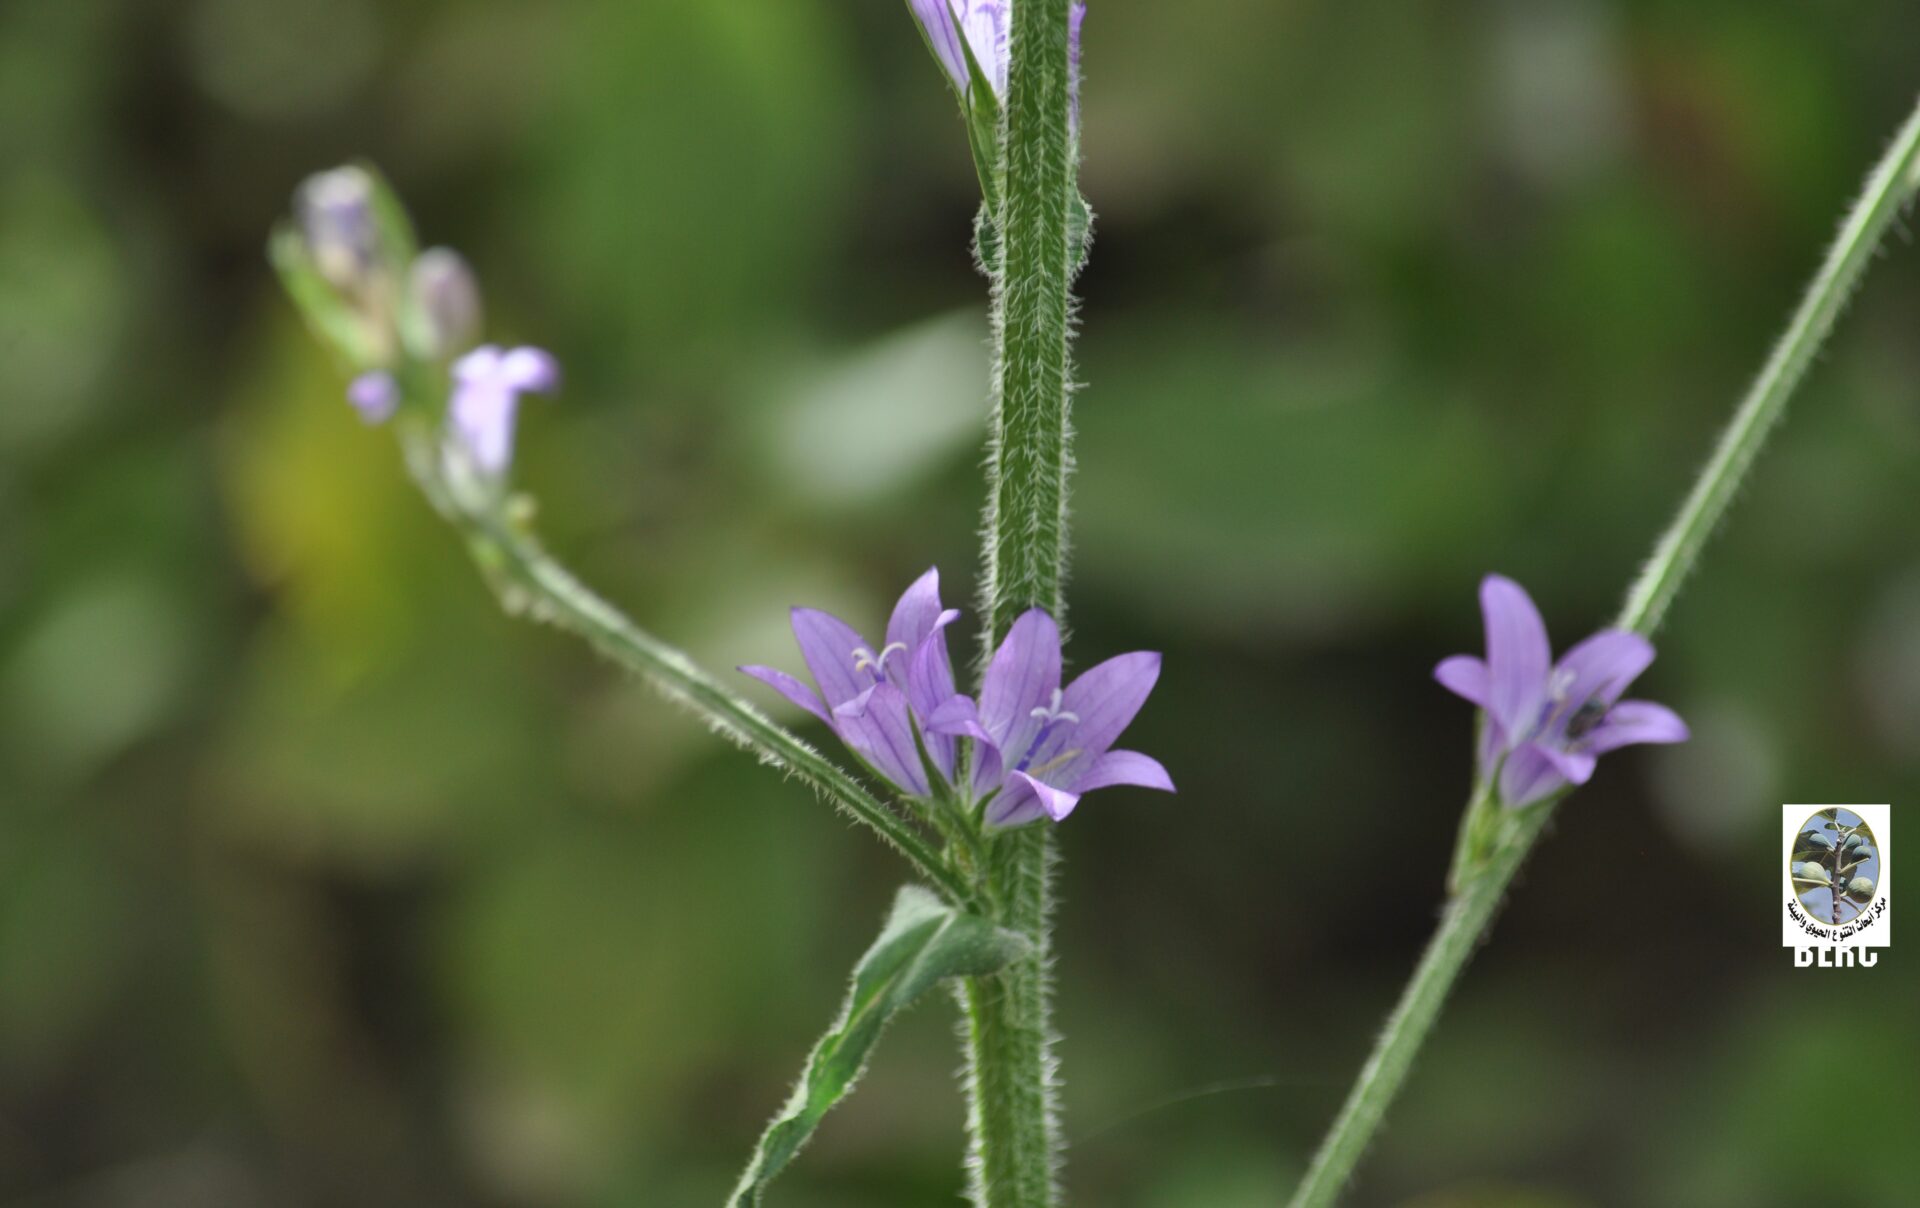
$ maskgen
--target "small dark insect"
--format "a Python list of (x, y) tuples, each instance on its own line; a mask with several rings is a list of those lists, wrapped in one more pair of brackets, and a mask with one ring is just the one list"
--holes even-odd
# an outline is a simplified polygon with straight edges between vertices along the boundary
[(1569, 739), (1579, 739), (1591, 732), (1605, 719), (1609, 707), (1597, 700), (1589, 700), (1574, 713), (1567, 723), (1566, 734)]

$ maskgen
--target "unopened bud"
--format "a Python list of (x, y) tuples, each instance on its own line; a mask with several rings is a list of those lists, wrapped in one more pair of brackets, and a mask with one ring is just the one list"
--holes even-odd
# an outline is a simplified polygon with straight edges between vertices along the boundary
[(409, 275), (410, 342), (416, 345), (415, 351), (425, 359), (446, 360), (473, 347), (480, 333), (482, 317), (481, 299), (476, 277), (463, 257), (450, 249), (437, 247), (424, 251), (415, 260)]
[(296, 207), (302, 231), (314, 265), (324, 279), (339, 290), (363, 289), (378, 262), (380, 238), (373, 207), (375, 184), (369, 173), (360, 167), (346, 166), (311, 176), (298, 191)]

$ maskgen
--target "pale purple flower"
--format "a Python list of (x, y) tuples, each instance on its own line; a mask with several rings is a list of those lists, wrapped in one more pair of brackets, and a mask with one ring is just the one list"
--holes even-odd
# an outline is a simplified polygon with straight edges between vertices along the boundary
[(452, 367), (454, 385), (447, 418), (451, 432), (472, 463), (489, 476), (503, 474), (512, 460), (515, 420), (521, 393), (553, 393), (560, 385), (560, 368), (551, 354), (534, 347), (520, 347), (504, 351), (495, 345), (483, 345), (457, 360)]
[(391, 418), (398, 406), (400, 399), (399, 387), (391, 374), (385, 371), (372, 371), (359, 375), (349, 385), (346, 398), (367, 425), (378, 425)]
[[(953, 671), (943, 631), (960, 613), (941, 607), (938, 569), (930, 569), (908, 588), (894, 608), (883, 643), (875, 647), (843, 621), (819, 610), (797, 607), (791, 610), (792, 630), (817, 689), (784, 672), (766, 666), (744, 666), (738, 669), (774, 687), (791, 701), (826, 722), (850, 749), (902, 792), (925, 797), (932, 790), (916, 744), (915, 716), (923, 717), (954, 694)], [(929, 758), (941, 776), (951, 783), (956, 771), (956, 743), (951, 736), (930, 734), (922, 724), (919, 728)]]
[(1602, 630), (1574, 646), (1554, 665), (1544, 622), (1527, 593), (1515, 582), (1494, 574), (1483, 581), (1480, 594), (1486, 632), (1487, 657), (1453, 656), (1437, 665), (1434, 677), (1446, 688), (1480, 707), (1486, 715), (1479, 756), (1482, 778), (1495, 776), (1502, 803), (1515, 809), (1542, 800), (1570, 784), (1586, 784), (1601, 754), (1635, 743), (1678, 743), (1690, 737), (1686, 724), (1671, 710), (1654, 702), (1620, 699), (1625, 690), (1653, 661), (1655, 650), (1643, 636), (1623, 630)]
[(972, 795), (984, 802), (983, 817), (990, 826), (1014, 827), (1045, 817), (1058, 821), (1069, 815), (1086, 792), (1126, 784), (1173, 792), (1175, 787), (1161, 763), (1139, 752), (1113, 749), (1114, 742), (1139, 711), (1157, 681), (1162, 659), (1157, 652), (1121, 654), (1093, 667), (1062, 688), (1062, 661), (1058, 628), (1048, 612), (1034, 608), (1017, 619), (987, 667), (978, 704), (966, 696), (953, 696), (927, 717), (930, 731), (973, 738)]
[[(936, 56), (963, 99), (970, 93), (971, 79), (967, 61), (968, 51), (991, 87), (997, 102), (1006, 103), (1013, 0), (908, 0)], [(1076, 3), (1071, 6), (1069, 30), (1074, 112), (1077, 123), (1081, 29), (1086, 15), (1086, 3)]]

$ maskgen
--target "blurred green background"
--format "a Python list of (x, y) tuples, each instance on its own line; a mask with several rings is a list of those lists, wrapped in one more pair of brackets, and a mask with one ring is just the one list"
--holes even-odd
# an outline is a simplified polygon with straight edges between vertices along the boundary
[[(554, 547), (647, 624), (710, 662), (795, 665), (784, 608), (808, 601), (873, 627), (910, 576), (938, 562), (953, 598), (972, 594), (985, 379), (983, 293), (966, 251), (975, 190), (961, 124), (900, 3), (805, 1), (10, 0), (0, 8), (0, 1202), (44, 1208), (713, 1205), (829, 1016), (902, 871), (865, 836), (559, 635), (502, 618), (454, 542), (403, 483), (389, 439), (360, 427), (265, 267), (263, 237), (303, 174), (364, 154), (394, 177), (429, 240), (466, 249), (484, 277), (495, 335), (553, 348), (571, 374), (565, 396), (527, 408), (521, 469)], [(1603, 622), (1808, 276), (1845, 200), (1920, 86), (1913, 5), (1547, 0), (1097, 4), (1087, 28), (1084, 189), (1101, 216), (1084, 295), (1072, 659), (1161, 648), (1168, 672), (1131, 738), (1170, 765), (1182, 794), (1104, 793), (1065, 827), (1059, 975), (1074, 1202), (1106, 1208), (1272, 1206), (1300, 1171), (1432, 924), (1469, 761), (1470, 714), (1427, 677), (1437, 658), (1479, 645), (1474, 584), (1495, 568), (1530, 585), (1563, 644)], [(1920, 255), (1896, 241), (1675, 612), (1644, 688), (1694, 721), (1694, 743), (1618, 755), (1564, 815), (1469, 974), (1354, 1190), (1354, 1204), (1505, 1205), (1912, 1203), (1920, 1191), (1914, 965), (1896, 949), (1874, 971), (1795, 970), (1778, 942), (1780, 801), (1910, 803), (1920, 791)], [(868, 1079), (775, 1192), (793, 1208), (952, 1204), (961, 1185), (951, 1008), (931, 1001), (891, 1032)]]

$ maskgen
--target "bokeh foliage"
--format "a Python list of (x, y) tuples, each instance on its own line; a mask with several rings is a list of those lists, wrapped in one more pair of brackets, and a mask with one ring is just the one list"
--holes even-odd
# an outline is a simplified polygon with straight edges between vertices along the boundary
[[(11, 0), (0, 16), (0, 1200), (40, 1205), (714, 1204), (817, 1035), (898, 879), (885, 852), (556, 635), (505, 620), (296, 325), (258, 250), (300, 175), (363, 154), (393, 175), (430, 239), (460, 245), (480, 268), (498, 332), (553, 347), (571, 371), (566, 395), (529, 406), (521, 469), (556, 549), (648, 623), (712, 663), (792, 662), (783, 608), (802, 600), (872, 622), (908, 577), (937, 561), (964, 598), (978, 518), (985, 312), (966, 249), (976, 185), (950, 101), (900, 6), (801, 0), (397, 4), (358, 0)], [(1920, 84), (1912, 6), (1697, 3), (1275, 4), (1100, 5), (1088, 23), (1084, 190), (1101, 217), (1085, 277), (1073, 657), (1162, 648), (1169, 670), (1136, 735), (1180, 780), (1180, 797), (1117, 793), (1067, 826), (1062, 985), (1072, 1184), (1081, 1203), (1147, 1208), (1273, 1204), (1299, 1169), (1429, 928), (1468, 771), (1468, 716), (1425, 675), (1434, 659), (1476, 645), (1473, 583), (1490, 568), (1528, 583), (1562, 641), (1603, 620), (1787, 309), (1859, 175)], [(1920, 788), (1920, 259), (1898, 245), (1876, 273), (1665, 633), (1648, 689), (1696, 723), (1691, 745), (1622, 756), (1568, 809), (1434, 1041), (1356, 1193), (1356, 1204), (1777, 1203), (1825, 1190), (1795, 1091), (1863, 1052), (1889, 1072), (1920, 1062), (1910, 970), (1794, 971), (1776, 942), (1778, 801), (1909, 801)], [(960, 1184), (950, 1016), (934, 1003), (909, 1015), (775, 1198), (848, 1207), (947, 1202)], [(1848, 1186), (1862, 1203), (1894, 1202), (1920, 1183), (1911, 1079), (1861, 1080), (1847, 1112)], [(1332, 828), (1352, 837), (1338, 878), (1308, 849)]]

